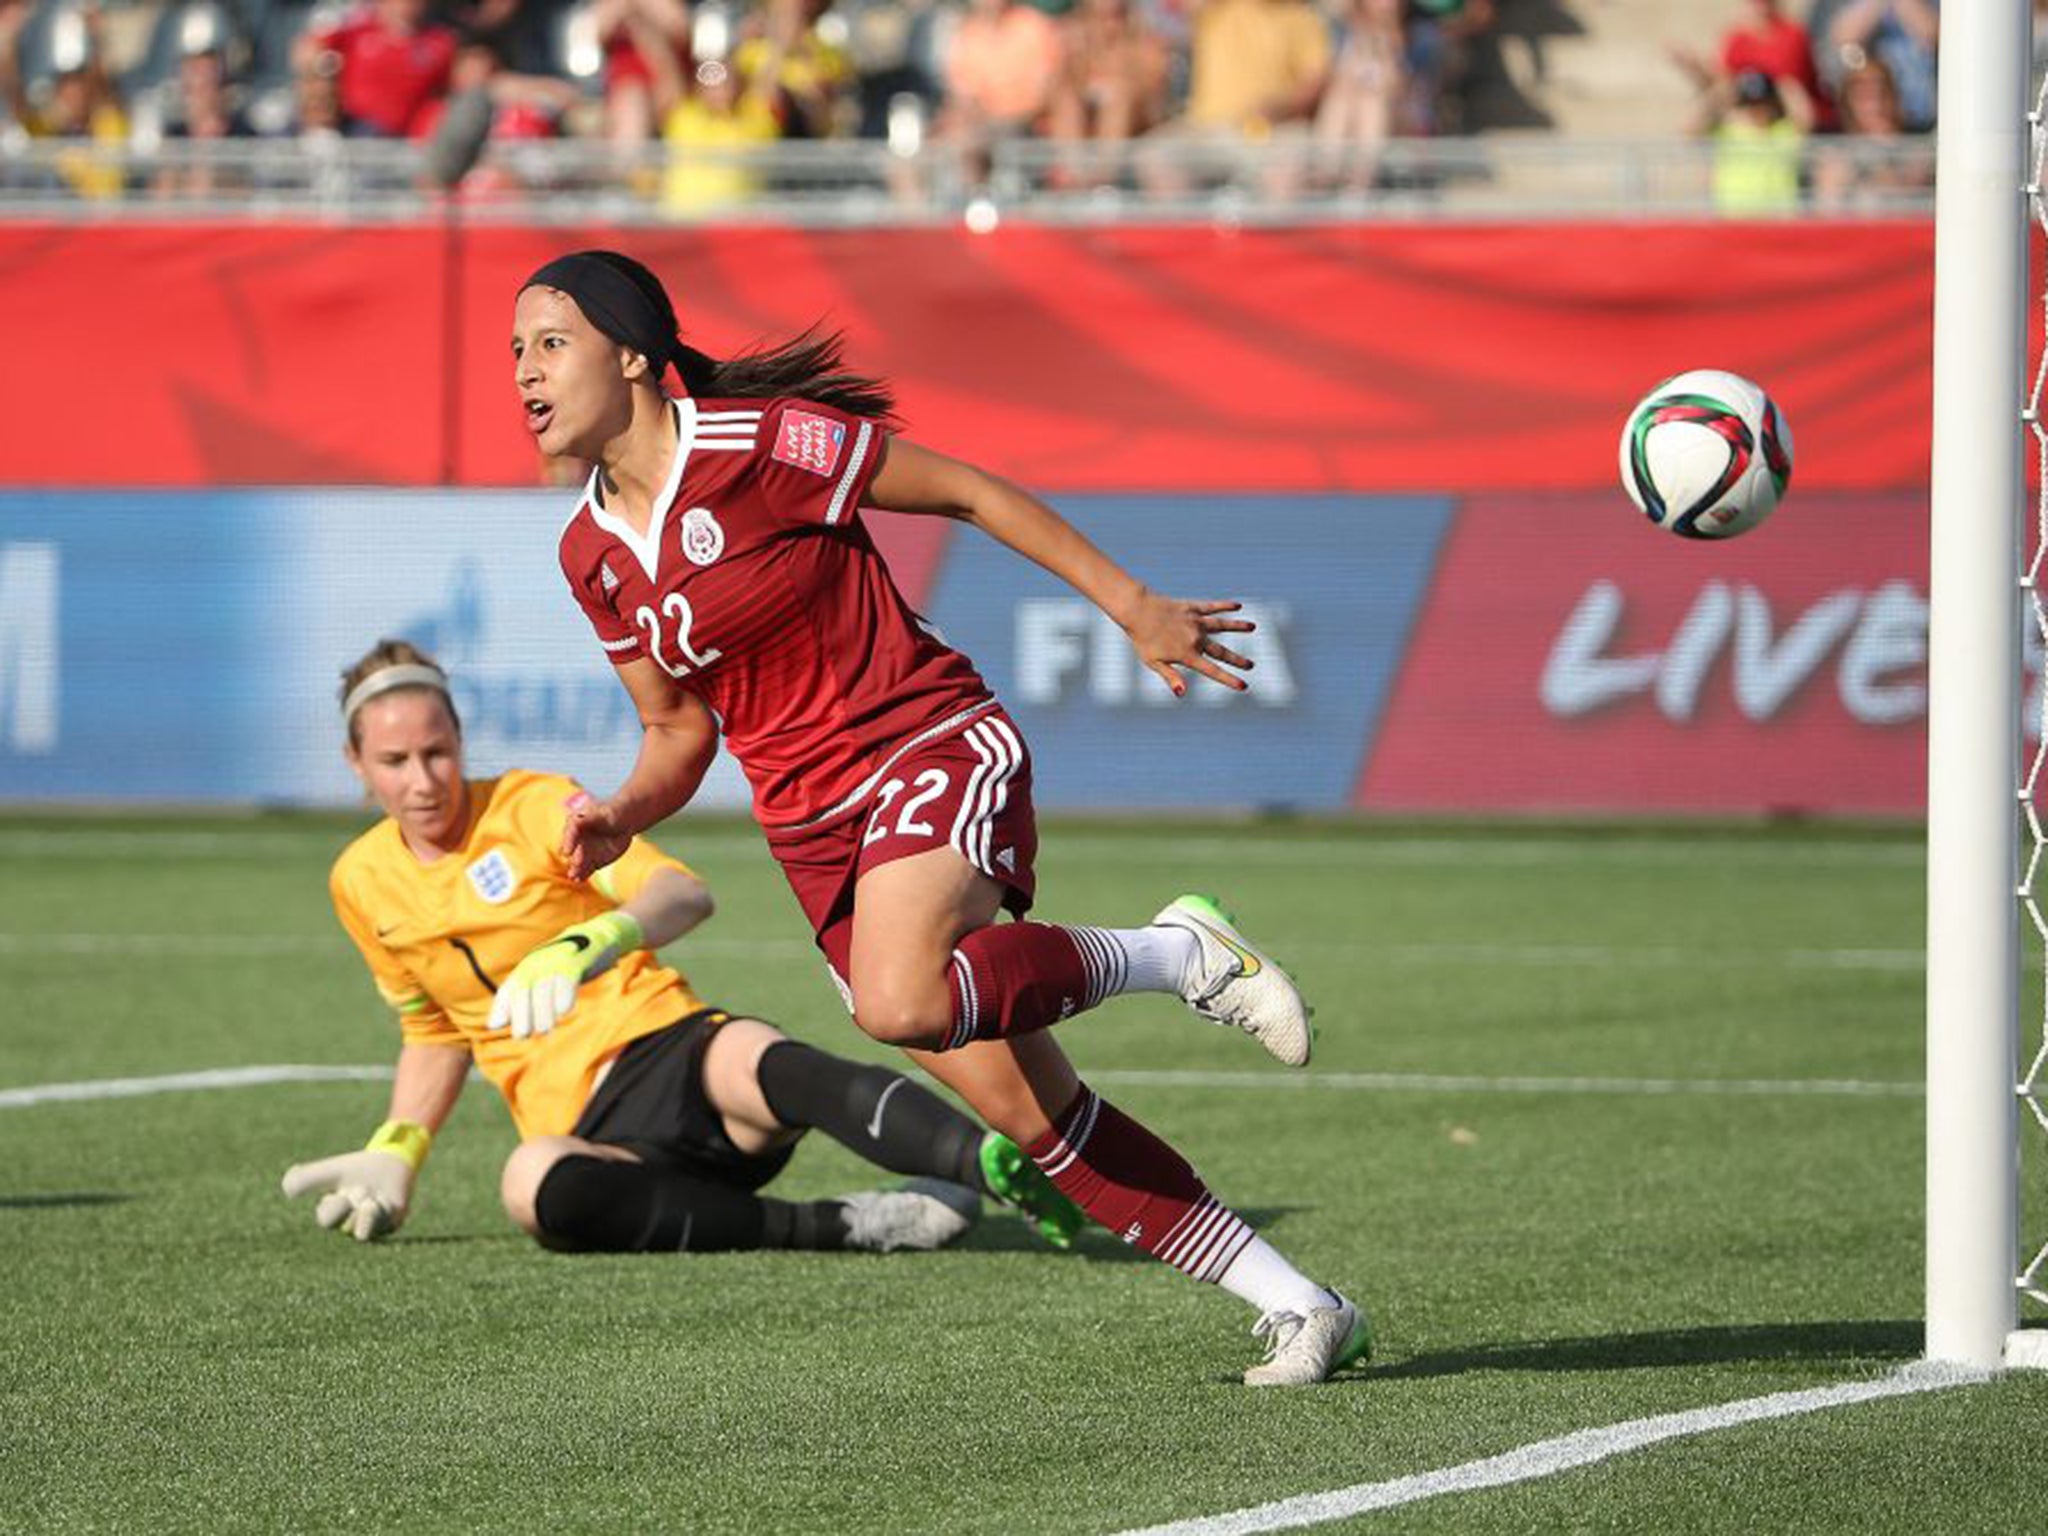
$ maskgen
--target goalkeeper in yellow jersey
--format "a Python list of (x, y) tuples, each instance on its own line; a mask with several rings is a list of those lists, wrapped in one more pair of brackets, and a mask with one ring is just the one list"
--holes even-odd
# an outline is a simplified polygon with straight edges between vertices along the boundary
[[(1068, 1247), (1083, 1218), (1018, 1149), (899, 1073), (825, 1054), (759, 1021), (710, 1006), (651, 952), (704, 922), (713, 904), (700, 879), (643, 839), (588, 883), (568, 879), (560, 849), (568, 806), (582, 792), (568, 778), (516, 770), (485, 780), (465, 780), (461, 728), (445, 674), (431, 658), (404, 642), (384, 640), (343, 675), (347, 758), (386, 817), (342, 851), (329, 878), (334, 907), (399, 1019), (401, 1043), (387, 1118), (362, 1149), (291, 1167), (282, 1181), (286, 1195), (317, 1194), (316, 1219), (366, 1242), (393, 1233), (406, 1218), (419, 1169), (474, 1066), (504, 1096), (522, 1140), (502, 1169), (501, 1196), (510, 1218), (547, 1247), (575, 1251), (934, 1248), (966, 1230), (984, 1192), (1021, 1208), (1052, 1243)], [(915, 1177), (902, 1187), (815, 1201), (784, 1201), (759, 1194), (813, 1127), (886, 1170)]]

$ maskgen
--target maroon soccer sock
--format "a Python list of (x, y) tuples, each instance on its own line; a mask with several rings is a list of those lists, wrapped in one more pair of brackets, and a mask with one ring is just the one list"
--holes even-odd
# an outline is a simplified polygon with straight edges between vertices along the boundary
[(1036, 1031), (1095, 1006), (1124, 987), (1127, 966), (1123, 951), (1100, 930), (1029, 922), (1015, 922), (981, 928), (965, 936), (955, 950), (949, 972), (953, 1009), (953, 1029), (939, 1049), (953, 1049), (979, 1039), (1005, 1038)]
[(1124, 1240), (1200, 1281), (1215, 1283), (1255, 1235), (1242, 1218), (1218, 1201), (1189, 1163), (1158, 1137), (1084, 1086), (1081, 1095), (1051, 1130), (1024, 1149), (1056, 1186), (1095, 1220)]

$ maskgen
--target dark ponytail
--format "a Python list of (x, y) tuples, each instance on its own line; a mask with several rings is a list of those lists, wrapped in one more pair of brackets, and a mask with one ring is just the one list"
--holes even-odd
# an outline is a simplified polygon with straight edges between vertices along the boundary
[(779, 344), (757, 346), (723, 361), (678, 341), (672, 361), (691, 396), (715, 398), (765, 398), (798, 396), (894, 426), (897, 421), (894, 392), (885, 381), (849, 371), (843, 363), (844, 332), (822, 332), (813, 327)]

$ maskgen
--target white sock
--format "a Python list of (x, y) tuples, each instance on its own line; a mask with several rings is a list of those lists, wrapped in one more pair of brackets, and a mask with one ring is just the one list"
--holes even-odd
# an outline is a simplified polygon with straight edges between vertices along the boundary
[(1305, 1317), (1310, 1309), (1337, 1306), (1336, 1297), (1301, 1274), (1287, 1259), (1256, 1234), (1235, 1257), (1217, 1283), (1225, 1290), (1256, 1307), (1262, 1315), (1283, 1310)]
[(1082, 948), (1090, 979), (1090, 1006), (1104, 998), (1131, 992), (1160, 992), (1182, 996), (1187, 974), (1200, 960), (1200, 942), (1194, 934), (1183, 928), (1160, 925), (1131, 929), (1068, 926), (1068, 931)]

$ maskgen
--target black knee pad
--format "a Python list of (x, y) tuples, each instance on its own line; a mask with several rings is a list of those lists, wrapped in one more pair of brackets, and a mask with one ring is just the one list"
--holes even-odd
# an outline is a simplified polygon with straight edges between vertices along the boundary
[(534, 1201), (542, 1245), (564, 1252), (635, 1252), (718, 1251), (763, 1247), (766, 1203), (754, 1195), (678, 1169), (572, 1153), (557, 1160), (542, 1180)]
[(645, 1232), (651, 1213), (645, 1179), (633, 1175), (646, 1172), (642, 1165), (573, 1152), (556, 1160), (542, 1178), (533, 1201), (541, 1244), (557, 1251), (631, 1251), (641, 1246), (636, 1236)]

